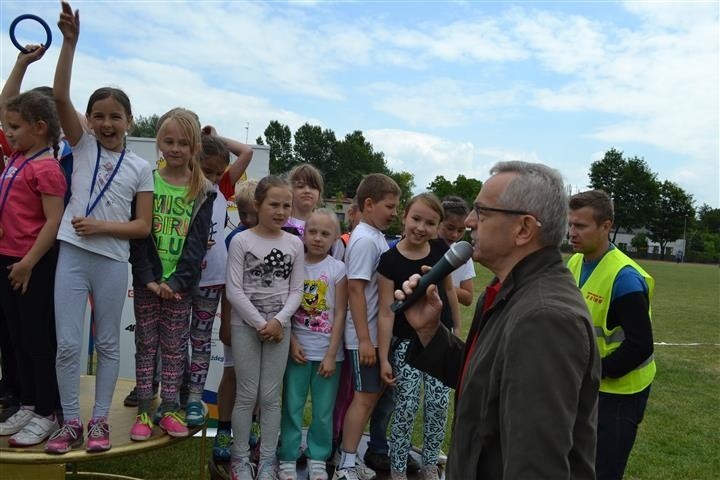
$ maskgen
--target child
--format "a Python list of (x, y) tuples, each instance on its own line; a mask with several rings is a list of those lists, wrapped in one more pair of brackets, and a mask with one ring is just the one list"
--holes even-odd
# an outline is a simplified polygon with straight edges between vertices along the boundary
[[(213, 447), (213, 458), (216, 463), (225, 463), (230, 461), (231, 455), (232, 433), (231, 419), (236, 390), (234, 363), (231, 346), (231, 306), (225, 295), (222, 300), (221, 321), (219, 336), (223, 344), (224, 356), (224, 370), (217, 390), (218, 414), (218, 425)], [(235, 235), (257, 225), (257, 214), (254, 203), (254, 194), (258, 181), (251, 179), (237, 185), (235, 189), (235, 200), (241, 224), (226, 237), (226, 245), (229, 249), (230, 242)]]
[[(422, 463), (420, 478), (438, 480), (437, 462), (441, 443), (444, 438), (449, 396), (449, 389), (438, 380), (411, 367), (405, 362), (405, 355), (411, 339), (415, 336), (414, 330), (408, 323), (403, 313), (393, 313), (390, 307), (394, 299), (394, 290), (402, 288), (403, 282), (413, 274), (422, 272), (421, 267), (435, 265), (447, 251), (446, 243), (434, 241), (438, 227), (443, 218), (443, 207), (439, 200), (431, 193), (423, 193), (412, 198), (405, 207), (404, 222), (404, 236), (396, 245), (382, 255), (378, 267), (378, 284), (380, 311), (378, 337), (382, 380), (389, 385), (394, 385), (394, 397), (395, 405), (391, 425), (390, 452), (392, 480), (406, 480), (407, 457), (410, 451), (413, 426), (420, 398), (420, 386), (424, 383), (424, 411)], [(440, 290), (445, 292), (442, 320), (450, 329), (459, 322), (459, 309), (450, 274), (441, 281)]]
[(346, 414), (344, 422), (340, 462), (334, 474), (334, 480), (358, 478), (356, 466), (357, 449), (366, 423), (375, 404), (383, 391), (377, 360), (377, 331), (378, 297), (376, 269), (381, 255), (389, 248), (382, 233), (390, 224), (395, 216), (401, 190), (390, 177), (382, 174), (369, 174), (361, 181), (356, 194), (361, 215), (361, 221), (353, 231), (346, 254), (350, 315), (352, 320), (346, 322), (345, 341), (352, 366), (355, 385), (355, 394)]
[(79, 33), (77, 21), (68, 4), (64, 4), (59, 24), (64, 40), (58, 61), (54, 90), (61, 123), (74, 155), (72, 194), (57, 236), (60, 244), (55, 287), (55, 309), (57, 340), (57, 354), (56, 369), (64, 420), (63, 427), (52, 436), (46, 445), (45, 452), (62, 454), (84, 443), (79, 401), (82, 334), (88, 295), (92, 295), (94, 303), (94, 333), (97, 356), (96, 393), (92, 417), (88, 423), (87, 452), (103, 451), (111, 448), (108, 417), (119, 369), (120, 320), (126, 296), (129, 250), (129, 239), (143, 237), (149, 234), (152, 217), (153, 179), (149, 163), (125, 148), (125, 135), (132, 122), (130, 101), (123, 91), (113, 88), (100, 88), (90, 96), (86, 114), (93, 133), (85, 132), (75, 113), (69, 94), (73, 56)]
[(164, 166), (154, 173), (155, 189), (153, 201), (153, 233), (144, 239), (131, 241), (131, 256), (136, 324), (135, 334), (136, 354), (136, 382), (138, 402), (138, 415), (130, 433), (131, 439), (138, 441), (146, 440), (151, 436), (153, 423), (150, 417), (150, 404), (153, 396), (152, 383), (156, 352), (160, 347), (162, 368), (161, 403), (156, 414), (160, 427), (172, 436), (183, 437), (189, 434), (186, 424), (178, 414), (178, 390), (184, 369), (188, 323), (191, 307), (191, 293), (198, 284), (201, 273), (201, 264), (207, 249), (215, 191), (203, 175), (195, 157), (201, 142), (200, 128), (195, 113), (178, 107), (163, 115), (158, 122), (157, 145), (164, 160)]
[[(442, 201), (445, 217), (438, 230), (438, 238), (443, 240), (449, 246), (460, 240), (465, 233), (466, 228), (464, 223), (469, 211), (468, 205), (462, 198), (455, 196), (445, 196)], [(474, 264), (471, 258), (464, 265), (453, 271), (451, 275), (459, 303), (466, 306), (471, 306), (473, 299), (473, 279), (475, 276)], [(454, 334), (459, 335), (461, 331), (457, 330)]]
[[(253, 409), (257, 400), (260, 404), (262, 434), (267, 441), (262, 442), (257, 478), (262, 480), (275, 478), (275, 451), (280, 423), (280, 389), (288, 357), (290, 320), (301, 303), (303, 280), (303, 245), (299, 238), (282, 230), (290, 214), (292, 203), (292, 192), (286, 182), (276, 176), (267, 176), (259, 182), (255, 191), (255, 200), (258, 222), (256, 226), (236, 235), (230, 243), (226, 284), (227, 297), (232, 306), (231, 319), (232, 323), (231, 340), (236, 373), (236, 399), (232, 417), (232, 426), (236, 438), (249, 438)], [(253, 479), (253, 475), (247, 443), (237, 441), (233, 443), (231, 468), (233, 480)]]
[(54, 412), (59, 406), (57, 382), (55, 374), (55, 346), (52, 296), (57, 254), (54, 245), (62, 213), (66, 182), (57, 160), (60, 126), (52, 100), (41, 93), (31, 91), (15, 97), (6, 104), (2, 122), (8, 139), (15, 152), (9, 160), (0, 180), (0, 272), (0, 301), (15, 352), (17, 377), (20, 389), (20, 409), (0, 424), (0, 435), (12, 435), (8, 441), (11, 446), (25, 447), (44, 442), (59, 426)]
[(334, 212), (326, 209), (320, 209), (311, 214), (305, 224), (304, 241), (306, 249), (303, 297), (300, 307), (293, 317), (290, 353), (284, 379), (280, 447), (278, 455), (280, 461), (279, 480), (297, 480), (296, 463), (301, 443), (304, 407), (309, 389), (312, 396), (312, 419), (307, 435), (307, 448), (304, 453), (308, 459), (309, 480), (327, 480), (326, 461), (332, 450), (332, 411), (337, 390), (343, 353), (341, 345), (347, 306), (347, 283), (344, 263), (328, 255), (328, 251), (340, 234), (339, 222)]
[(322, 195), (323, 187), (323, 181), (322, 176), (316, 168), (309, 164), (302, 164), (293, 168), (288, 174), (289, 181), (292, 188), (293, 198), (292, 212), (285, 227), (296, 229), (298, 235), (302, 238), (304, 234), (305, 222), (316, 207)]

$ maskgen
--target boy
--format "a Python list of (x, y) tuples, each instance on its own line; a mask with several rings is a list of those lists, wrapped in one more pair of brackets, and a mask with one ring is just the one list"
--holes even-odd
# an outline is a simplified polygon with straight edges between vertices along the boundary
[(377, 331), (378, 299), (376, 271), (380, 256), (389, 248), (382, 232), (387, 228), (395, 217), (400, 195), (400, 189), (393, 179), (383, 174), (370, 174), (363, 179), (357, 189), (356, 197), (361, 219), (358, 225), (353, 231), (346, 253), (346, 260), (350, 314), (350, 320), (346, 322), (345, 340), (355, 384), (355, 394), (346, 414), (344, 422), (340, 461), (333, 476), (333, 480), (353, 480), (374, 478), (374, 472), (356, 468), (357, 450), (365, 425), (384, 388), (380, 379), (377, 354)]

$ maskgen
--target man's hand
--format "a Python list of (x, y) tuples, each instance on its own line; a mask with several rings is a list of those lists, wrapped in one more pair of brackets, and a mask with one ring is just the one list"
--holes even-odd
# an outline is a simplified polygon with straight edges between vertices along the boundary
[[(426, 289), (426, 294), (418, 299), (415, 303), (405, 310), (405, 316), (408, 322), (415, 330), (422, 344), (425, 345), (431, 340), (439, 327), (440, 321), (440, 315), (442, 308), (442, 302), (439, 297), (436, 285), (431, 285)], [(414, 274), (402, 284), (402, 290), (395, 290), (395, 299), (401, 301), (411, 294), (417, 286), (421, 276), (418, 274)], [(428, 271), (431, 267), (423, 266), (424, 273)]]

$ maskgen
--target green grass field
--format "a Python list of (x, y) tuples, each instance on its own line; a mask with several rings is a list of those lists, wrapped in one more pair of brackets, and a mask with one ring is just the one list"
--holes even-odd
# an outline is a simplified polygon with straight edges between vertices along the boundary
[[(677, 264), (668, 262), (647, 261), (640, 264), (657, 280), (653, 309), (655, 354), (658, 370), (644, 419), (626, 471), (625, 479), (685, 479), (689, 480), (716, 479), (720, 474), (720, 268), (716, 265)], [(173, 447), (150, 452), (144, 455), (82, 465), (82, 469), (113, 473), (152, 479), (174, 479), (197, 478), (200, 440), (192, 439)], [(477, 266), (476, 294), (482, 291), (490, 278), (490, 272)], [(463, 323), (465, 330), (469, 326), (473, 309), (463, 306)], [(418, 418), (414, 438), (416, 446), (422, 443)], [(446, 452), (450, 425), (444, 448)], [(212, 443), (208, 439), (208, 455)]]

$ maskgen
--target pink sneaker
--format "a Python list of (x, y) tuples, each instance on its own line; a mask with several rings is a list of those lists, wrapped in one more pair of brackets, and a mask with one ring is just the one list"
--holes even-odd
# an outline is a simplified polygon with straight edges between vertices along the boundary
[(92, 418), (88, 425), (88, 439), (86, 449), (87, 452), (97, 452), (106, 451), (111, 448), (110, 435), (110, 429), (105, 417)]
[(172, 437), (185, 437), (189, 436), (189, 431), (183, 419), (175, 412), (165, 412), (158, 425)]
[(136, 416), (136, 422), (132, 427), (130, 431), (130, 438), (135, 441), (144, 441), (150, 438), (152, 434), (153, 423), (146, 411)]
[(78, 420), (76, 421), (71, 421), (66, 423), (52, 435), (50, 437), (45, 446), (45, 452), (53, 454), (63, 454), (68, 452), (73, 448), (79, 447), (83, 442), (83, 424)]

